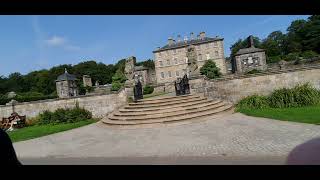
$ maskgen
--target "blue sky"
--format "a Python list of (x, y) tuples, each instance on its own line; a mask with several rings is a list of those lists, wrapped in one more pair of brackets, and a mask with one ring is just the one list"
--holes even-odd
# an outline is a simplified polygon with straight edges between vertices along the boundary
[(31, 71), (50, 67), (61, 64), (76, 64), (81, 61), (94, 60), (108, 64), (112, 64), (123, 58), (130, 56), (136, 56), (139, 61), (154, 57), (152, 51), (158, 47), (166, 44), (169, 36), (176, 38), (179, 33), (182, 37), (189, 36), (190, 32), (197, 34), (202, 31), (206, 32), (207, 36), (219, 36), (224, 38), (225, 52), (228, 57), (230, 53), (230, 46), (240, 38), (246, 38), (250, 33), (263, 39), (271, 32), (277, 30), (285, 31), (292, 21), (298, 19), (307, 19), (308, 16), (276, 15), (240, 15), (218, 16), (187, 15), (176, 16), (166, 15), (160, 16), (150, 15), (136, 16), (0, 16), (0, 75), (8, 75), (13, 72), (18, 72), (25, 74)]

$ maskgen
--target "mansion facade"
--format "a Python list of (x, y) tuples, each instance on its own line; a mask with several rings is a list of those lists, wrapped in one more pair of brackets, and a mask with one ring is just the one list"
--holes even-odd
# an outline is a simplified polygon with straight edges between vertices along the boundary
[(224, 54), (224, 49), (223, 38), (215, 37), (206, 37), (205, 32), (201, 32), (197, 37), (193, 37), (193, 33), (190, 34), (190, 38), (185, 37), (182, 41), (179, 35), (177, 41), (172, 38), (168, 38), (168, 44), (154, 51), (155, 66), (156, 78), (158, 84), (174, 82), (178, 77), (183, 77), (184, 74), (188, 74), (188, 64), (187, 49), (191, 46), (195, 48), (198, 68), (199, 69), (203, 66), (206, 61), (210, 59), (214, 61), (222, 74), (226, 74), (227, 72), (226, 64)]

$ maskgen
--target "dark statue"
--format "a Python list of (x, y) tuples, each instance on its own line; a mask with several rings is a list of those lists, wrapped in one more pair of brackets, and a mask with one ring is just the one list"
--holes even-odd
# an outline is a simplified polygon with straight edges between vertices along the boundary
[(187, 76), (188, 75), (184, 75), (184, 77), (182, 78), (178, 78), (176, 82), (175, 80), (175, 88), (176, 94), (177, 96), (181, 95), (190, 94), (190, 91), (189, 80)]
[(136, 83), (135, 82), (134, 91), (134, 100), (136, 101), (140, 99), (143, 99), (142, 85), (139, 79), (138, 79)]

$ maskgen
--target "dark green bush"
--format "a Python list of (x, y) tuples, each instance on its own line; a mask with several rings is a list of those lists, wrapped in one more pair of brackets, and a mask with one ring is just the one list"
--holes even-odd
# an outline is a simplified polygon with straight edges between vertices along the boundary
[(92, 117), (92, 113), (85, 109), (77, 107), (70, 109), (64, 109), (60, 108), (53, 112), (47, 111), (45, 111), (39, 115), (39, 120), (38, 118), (37, 124), (51, 124), (68, 123), (72, 123), (84, 120), (91, 119)]
[(299, 60), (300, 54), (301, 53), (296, 52), (294, 53), (290, 53), (284, 57), (284, 60), (289, 61), (295, 61)]
[(149, 94), (153, 93), (154, 89), (154, 87), (152, 86), (146, 85), (143, 90), (143, 94)]
[(273, 57), (268, 57), (267, 59), (267, 63), (276, 63), (282, 60), (283, 59), (279, 56), (271, 56)]
[(237, 108), (246, 109), (254, 108), (257, 109), (270, 107), (272, 108), (276, 108), (299, 107), (316, 105), (320, 103), (320, 91), (314, 88), (309, 84), (307, 83), (308, 84), (298, 85), (293, 88), (284, 88), (273, 91), (270, 96), (261, 96), (255, 95), (247, 97), (239, 101), (238, 105), (237, 103)]
[(124, 84), (117, 81), (114, 82), (112, 82), (111, 92), (112, 91), (118, 91), (123, 85)]
[(311, 50), (308, 51), (304, 51), (301, 55), (303, 58), (308, 59), (315, 57), (318, 57), (320, 55), (315, 52)]
[(287, 89), (285, 88), (277, 90), (272, 93), (269, 98), (270, 100), (270, 106), (275, 108), (290, 107), (298, 107), (314, 105), (319, 104), (320, 100), (320, 94), (318, 90), (314, 88), (309, 84), (305, 84), (301, 85), (298, 85), (291, 89)]
[(214, 61), (209, 59), (210, 60), (207, 60), (205, 64), (200, 68), (200, 72), (201, 74), (206, 76), (207, 78), (212, 79), (218, 78), (222, 75), (219, 68), (216, 65)]
[(249, 97), (244, 98), (238, 102), (237, 107), (237, 108), (242, 109), (258, 109), (270, 107), (269, 106), (268, 98), (264, 96), (254, 95), (251, 96), (247, 96)]
[[(19, 102), (26, 102), (42, 100), (58, 98), (56, 94), (48, 95), (43, 95), (42, 93), (34, 92), (27, 92), (25, 93), (18, 93), (16, 97), (13, 98), (14, 99), (18, 101)], [(1, 97), (0, 95), (0, 105), (4, 105), (10, 101), (11, 101), (12, 98), (10, 98), (9, 99), (6, 95), (2, 95)]]

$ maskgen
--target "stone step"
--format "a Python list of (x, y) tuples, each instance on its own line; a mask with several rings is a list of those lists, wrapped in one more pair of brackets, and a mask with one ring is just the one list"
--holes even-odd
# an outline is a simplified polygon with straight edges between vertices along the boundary
[(145, 99), (138, 100), (138, 102), (148, 102), (160, 100), (171, 99), (178, 99), (186, 97), (191, 97), (196, 95), (188, 94), (187, 95), (175, 96), (169, 96), (171, 95), (166, 96), (156, 97)]
[(175, 112), (170, 112), (163, 114), (162, 113), (145, 115), (133, 116), (127, 116), (123, 115), (117, 116), (113, 114), (112, 114), (107, 117), (111, 120), (129, 121), (142, 120), (152, 120), (156, 119), (167, 118), (171, 117), (187, 115), (195, 113), (197, 113), (205, 111), (213, 110), (213, 109), (221, 107), (225, 105), (226, 104), (222, 102), (217, 104), (216, 104), (194, 109), (188, 110), (182, 110)]
[(189, 102), (193, 102), (203, 100), (207, 100), (207, 98), (189, 98), (191, 99), (186, 99), (182, 101), (176, 101), (164, 103), (148, 105), (140, 105), (124, 106), (125, 109), (143, 109), (141, 108), (145, 109), (157, 107), (161, 107), (173, 105), (177, 104), (181, 104)]
[(147, 124), (160, 123), (164, 123), (180, 121), (189, 120), (189, 119), (198, 118), (206, 116), (214, 115), (222, 112), (227, 111), (232, 109), (232, 105), (227, 105), (220, 107), (212, 110), (206, 111), (190, 114), (178, 116), (171, 117), (167, 118), (163, 118), (152, 120), (141, 120), (129, 121), (111, 120), (107, 118), (106, 118), (101, 121), (106, 124), (113, 125), (132, 125)]
[(165, 106), (161, 106), (152, 108), (137, 108), (139, 109), (131, 108), (126, 109), (124, 108), (120, 108), (119, 111), (122, 112), (145, 112), (149, 111), (152, 112), (166, 109), (170, 109), (180, 107), (184, 107), (200, 104), (210, 101), (212, 100), (203, 99), (201, 100), (196, 101), (181, 103), (172, 105), (168, 106), (169, 105)]
[(191, 99), (197, 99), (201, 97), (199, 96), (183, 96), (185, 97), (178, 98), (162, 99), (157, 100), (153, 101), (151, 101), (143, 102), (143, 101), (135, 103), (127, 103), (131, 106), (144, 105), (146, 105), (160, 104), (172, 102), (177, 102), (186, 100)]
[(219, 100), (213, 101), (206, 100), (208, 101), (204, 102), (192, 105), (193, 104), (184, 106), (186, 107), (180, 106), (181, 107), (168, 108), (159, 110), (159, 109), (152, 111), (124, 111), (118, 110), (113, 113), (116, 116), (137, 116), (150, 115), (154, 115), (163, 113), (167, 113), (180, 111), (187, 110), (191, 110), (208, 106), (216, 104), (221, 103), (223, 102)]

